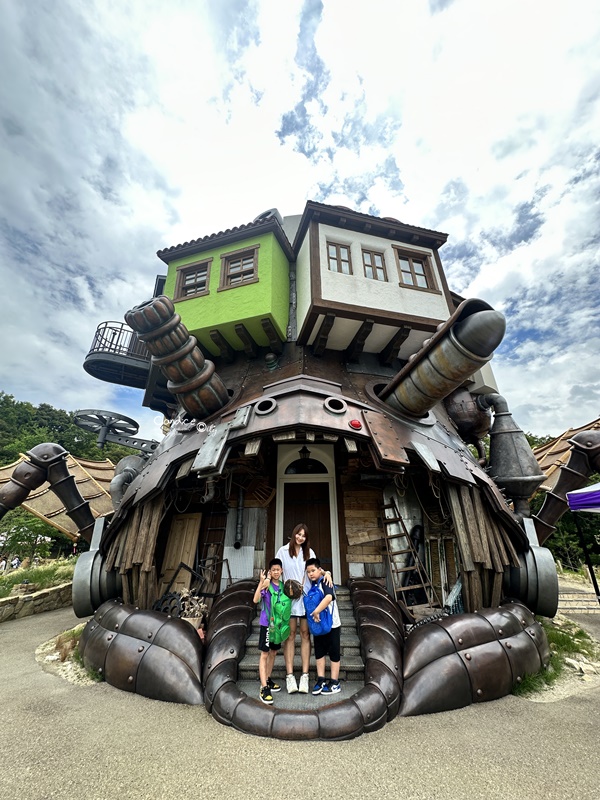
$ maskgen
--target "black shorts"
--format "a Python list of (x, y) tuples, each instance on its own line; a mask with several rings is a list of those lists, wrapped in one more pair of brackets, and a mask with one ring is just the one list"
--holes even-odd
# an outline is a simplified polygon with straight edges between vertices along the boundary
[(341, 627), (332, 628), (329, 633), (321, 636), (314, 636), (314, 649), (315, 659), (323, 658), (328, 655), (331, 662), (340, 662), (340, 647)]
[(269, 627), (261, 625), (259, 629), (259, 636), (258, 649), (262, 652), (277, 651), (281, 648), (281, 644), (270, 643), (269, 638)]

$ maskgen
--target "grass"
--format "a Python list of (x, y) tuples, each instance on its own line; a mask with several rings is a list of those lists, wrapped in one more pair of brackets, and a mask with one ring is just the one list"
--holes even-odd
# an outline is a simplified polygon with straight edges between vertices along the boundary
[(558, 622), (543, 618), (538, 618), (547, 636), (551, 654), (550, 661), (546, 669), (533, 675), (525, 675), (520, 683), (513, 688), (513, 694), (520, 696), (529, 695), (543, 690), (553, 685), (563, 674), (566, 667), (564, 659), (568, 657), (576, 660), (582, 656), (588, 659), (596, 659), (599, 655), (597, 646), (592, 638), (575, 624), (569, 620)]
[(59, 559), (34, 567), (21, 568), (4, 573), (0, 578), (0, 598), (9, 596), (13, 587), (26, 581), (37, 586), (39, 590), (59, 585), (71, 581), (77, 559), (71, 558), (67, 560)]

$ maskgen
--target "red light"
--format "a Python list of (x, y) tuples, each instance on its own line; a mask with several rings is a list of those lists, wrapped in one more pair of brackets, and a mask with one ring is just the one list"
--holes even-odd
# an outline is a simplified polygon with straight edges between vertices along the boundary
[(361, 430), (362, 428), (362, 423), (358, 420), (354, 419), (349, 422), (349, 426), (353, 429), (356, 430)]

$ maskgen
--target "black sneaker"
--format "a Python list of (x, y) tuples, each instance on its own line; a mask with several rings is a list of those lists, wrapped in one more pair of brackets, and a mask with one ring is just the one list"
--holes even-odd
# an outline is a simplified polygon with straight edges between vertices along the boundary
[(322, 690), (322, 694), (333, 694), (341, 692), (341, 686), (339, 681), (330, 679), (323, 684)]
[(268, 686), (265, 686), (260, 688), (260, 699), (263, 703), (268, 704), (273, 704), (273, 698), (270, 690)]
[(314, 695), (320, 695), (323, 690), (323, 688), (326, 683), (325, 679), (320, 677), (318, 677), (316, 682), (313, 688), (312, 693)]
[(281, 686), (273, 681), (270, 676), (267, 681), (267, 686), (270, 690), (272, 692), (278, 692), (281, 690)]

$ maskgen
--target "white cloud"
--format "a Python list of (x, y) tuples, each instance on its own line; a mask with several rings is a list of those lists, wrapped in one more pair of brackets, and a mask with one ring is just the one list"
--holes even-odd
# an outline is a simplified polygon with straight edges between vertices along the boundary
[(132, 0), (126, 4), (4, 0), (0, 42), (0, 71), (12, 79), (0, 84), (0, 262), (6, 297), (1, 329), (11, 346), (0, 366), (0, 388), (21, 399), (66, 408), (109, 408), (143, 420), (148, 437), (156, 431), (152, 415), (141, 410), (139, 394), (93, 380), (81, 367), (97, 323), (122, 319), (124, 311), (150, 296), (156, 272), (165, 272), (155, 250), (249, 221), (264, 209), (277, 206), (283, 214), (300, 213), (307, 198), (339, 203), (450, 233), (442, 255), (452, 289), (485, 299), (507, 312), (508, 336), (493, 364), (518, 423), (538, 434), (556, 433), (600, 415), (595, 365), (598, 341), (598, 233), (600, 93), (600, 21), (595, 0), (536, 3), (508, 0), (415, 3), (381, 0), (365, 8), (348, 0), (225, 0), (218, 2)]

